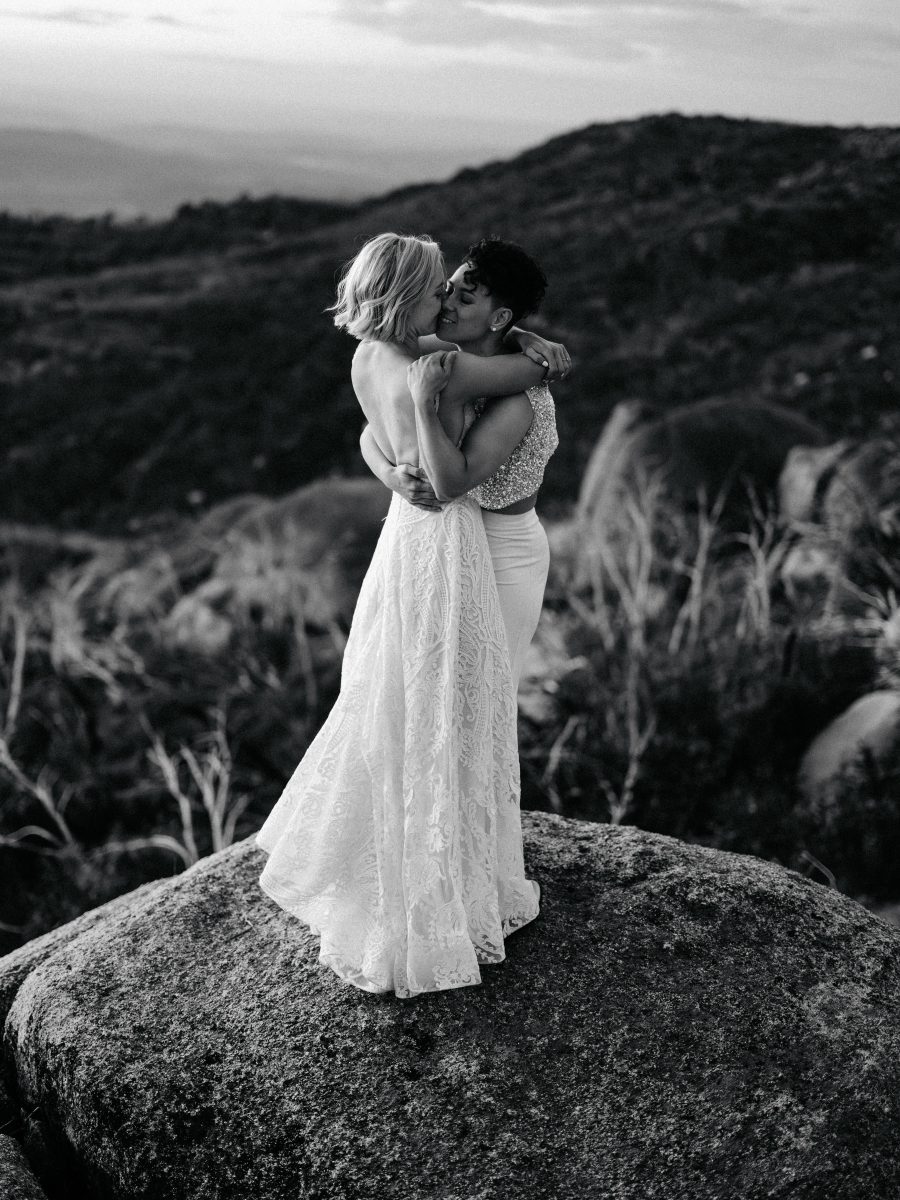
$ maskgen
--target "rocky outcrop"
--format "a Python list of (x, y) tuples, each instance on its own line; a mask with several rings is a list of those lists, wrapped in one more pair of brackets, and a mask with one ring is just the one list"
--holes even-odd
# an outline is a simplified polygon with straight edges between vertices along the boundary
[(19, 1144), (12, 1137), (0, 1133), (0, 1194), (6, 1200), (47, 1200), (46, 1196), (31, 1170)]
[(317, 963), (317, 939), (264, 896), (256, 884), (264, 858), (249, 838), (136, 897), (122, 897), (88, 928), (43, 956), (17, 984), (3, 1038), (8, 1078), (22, 1112), (31, 1116), (22, 1137), (49, 1196), (63, 1195), (62, 1172), (79, 1180), (79, 1195), (120, 1198), (398, 1198), (402, 1200), (704, 1200), (782, 1198), (794, 1200), (896, 1200), (900, 1186), (895, 1140), (900, 1111), (900, 931), (841, 895), (777, 866), (637, 831), (528, 813), (523, 815), (528, 871), (543, 884), (540, 919), (510, 937), (505, 962), (483, 969), (483, 985), (405, 1000), (357, 992)]
[(213, 655), (227, 648), (238, 628), (249, 624), (278, 625), (288, 619), (321, 628), (349, 622), (364, 573), (370, 561), (390, 500), (390, 492), (374, 479), (324, 478), (277, 500), (252, 495), (235, 497), (215, 507), (195, 522), (187, 522), (162, 546), (157, 539), (147, 541), (136, 561), (107, 573), (97, 591), (98, 608), (116, 621), (125, 623), (151, 617), (163, 639), (175, 646)]
[(819, 593), (828, 612), (849, 617), (869, 615), (878, 608), (878, 598), (900, 588), (900, 446), (894, 438), (880, 437), (857, 443), (846, 439), (825, 447), (796, 446), (788, 455), (778, 483), (779, 503), (782, 519), (796, 533), (796, 541), (782, 564), (781, 575), (789, 594)]
[(819, 734), (805, 753), (800, 766), (799, 783), (806, 800), (823, 820), (827, 821), (838, 802), (842, 773), (866, 753), (876, 765), (900, 742), (900, 692), (884, 690), (870, 693), (858, 699)]
[(779, 478), (777, 489), (780, 513), (785, 521), (793, 523), (814, 521), (819, 514), (822, 492), (851, 443), (846, 439), (826, 446), (795, 446), (789, 451)]
[(744, 524), (751, 506), (748, 485), (759, 495), (775, 490), (790, 448), (798, 444), (817, 444), (824, 440), (821, 430), (800, 415), (773, 404), (713, 398), (692, 403), (662, 414), (635, 400), (618, 405), (611, 415), (585, 469), (578, 501), (578, 515), (580, 522), (610, 524), (624, 493), (655, 472), (662, 472), (666, 492), (682, 507), (696, 506), (699, 491), (710, 506), (721, 491), (727, 496), (722, 518), (727, 525)]
[(20, 986), (31, 973), (46, 960), (97, 925), (103, 923), (124, 910), (136, 910), (159, 889), (166, 886), (167, 880), (161, 879), (151, 881), (122, 896), (117, 897), (30, 941), (0, 959), (0, 1027), (4, 1023)]
[[(97, 925), (101, 924), (123, 908), (136, 909), (159, 888), (166, 885), (166, 880), (155, 880), (136, 889), (122, 897), (118, 897), (35, 939), (0, 959), (0, 1028), (5, 1021), (22, 982), (42, 963)], [(5, 1131), (15, 1130), (30, 1142), (31, 1152), (39, 1158), (45, 1168), (52, 1158), (55, 1168), (50, 1167), (50, 1178), (63, 1187), (62, 1196), (72, 1195), (74, 1200), (81, 1200), (79, 1186), (63, 1179), (59, 1158), (49, 1152), (43, 1141), (41, 1119), (34, 1114), (20, 1111), (13, 1098), (16, 1088), (11, 1062), (4, 1057), (0, 1077), (0, 1126)], [(7, 1134), (0, 1134), (0, 1196), (5, 1200), (45, 1200), (45, 1194), (34, 1175), (18, 1141)]]

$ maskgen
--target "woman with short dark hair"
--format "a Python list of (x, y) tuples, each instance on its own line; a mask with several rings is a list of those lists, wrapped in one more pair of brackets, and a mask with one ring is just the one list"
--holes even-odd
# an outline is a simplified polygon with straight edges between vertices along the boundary
[[(491, 237), (472, 245), (449, 280), (435, 339), (421, 341), (424, 348), (448, 352), (421, 356), (407, 370), (416, 407), (417, 441), (424, 469), (404, 475), (381, 453), (372, 430), (365, 430), (360, 445), (369, 467), (387, 485), (414, 504), (436, 504), (467, 494), (480, 504), (501, 604), (514, 683), (517, 689), (526, 653), (538, 625), (549, 568), (549, 544), (534, 508), (546, 465), (558, 444), (553, 398), (544, 382), (502, 398), (472, 400), (456, 378), (457, 346), (468, 357), (492, 358), (510, 353), (507, 335), (514, 322), (538, 310), (548, 283), (538, 263), (517, 244)], [(548, 354), (558, 353), (561, 375), (567, 374), (569, 359), (563, 348), (533, 338)], [(423, 489), (419, 477), (424, 473), (428, 482)]]

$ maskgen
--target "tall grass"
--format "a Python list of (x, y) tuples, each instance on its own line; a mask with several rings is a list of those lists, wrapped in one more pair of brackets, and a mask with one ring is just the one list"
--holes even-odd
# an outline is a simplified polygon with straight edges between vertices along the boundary
[(8, 885), (0, 918), (0, 944), (35, 934), (146, 880), (185, 867), (256, 829), (332, 699), (339, 669), (342, 632), (336, 627), (323, 639), (308, 632), (305, 615), (310, 589), (307, 580), (269, 571), (264, 561), (255, 563), (256, 597), (252, 613), (245, 608), (234, 613), (234, 638), (218, 656), (177, 645), (161, 620), (153, 587), (147, 587), (148, 616), (141, 622), (133, 604), (141, 584), (131, 567), (127, 619), (119, 619), (110, 601), (118, 592), (97, 561), (55, 572), (40, 590), (27, 595), (12, 579), (0, 588), (0, 871)]
[[(562, 627), (567, 661), (553, 693), (555, 716), (544, 728), (526, 727), (523, 760), (545, 763), (539, 782), (552, 809), (616, 823), (631, 821), (648, 828), (776, 858), (829, 879), (836, 873), (815, 854), (824, 843), (810, 825), (795, 780), (801, 755), (816, 732), (862, 691), (899, 678), (900, 656), (886, 647), (897, 616), (894, 593), (869, 593), (866, 617), (847, 618), (832, 606), (795, 604), (781, 574), (798, 533), (751, 493), (748, 528), (734, 533), (723, 520), (724, 496), (698, 495), (690, 513), (669, 499), (661, 471), (635, 475), (601, 516), (578, 528), (569, 543), (578, 551), (554, 566), (555, 629)], [(854, 871), (841, 871), (845, 886)]]
[[(572, 553), (556, 555), (546, 617), (561, 642), (548, 664), (548, 703), (541, 721), (521, 721), (520, 746), (529, 803), (567, 814), (647, 828), (779, 860), (849, 890), (882, 895), (890, 890), (893, 768), (875, 778), (867, 767), (849, 775), (847, 815), (828, 832), (814, 823), (794, 785), (799, 760), (813, 736), (854, 698), (872, 686), (900, 687), (900, 605), (889, 575), (865, 584), (866, 610), (850, 620), (833, 605), (803, 602), (785, 586), (782, 573), (798, 534), (756, 499), (745, 530), (731, 533), (723, 517), (724, 498), (699, 495), (690, 513), (672, 503), (660, 472), (635, 477), (600, 520), (574, 531)], [(0, 586), (0, 864), (18, 884), (0, 917), (0, 933), (11, 945), (149, 878), (185, 868), (258, 828), (336, 696), (346, 630), (334, 613), (337, 564), (311, 569), (293, 554), (290, 538), (262, 529), (220, 545), (214, 575), (183, 596), (172, 567), (157, 550), (145, 567), (94, 559), (58, 570), (28, 595), (13, 579)], [(210, 650), (177, 640), (173, 614), (182, 605), (208, 606), (228, 623), (228, 641)]]

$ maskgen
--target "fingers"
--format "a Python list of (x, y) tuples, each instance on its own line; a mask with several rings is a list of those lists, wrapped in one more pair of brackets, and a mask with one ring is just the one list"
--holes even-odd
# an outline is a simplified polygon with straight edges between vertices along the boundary
[(571, 358), (563, 345), (556, 345), (551, 360), (552, 364), (552, 368), (557, 377), (564, 378), (570, 372), (572, 365)]
[(528, 346), (523, 353), (538, 365), (545, 369), (549, 367), (549, 362), (539, 350), (533, 346)]
[(405, 500), (414, 505), (424, 507), (441, 507), (441, 506), (423, 468), (413, 466), (409, 464), (398, 464), (398, 470), (402, 471), (405, 477), (398, 489)]
[(410, 383), (421, 381), (428, 384), (445, 383), (451, 377), (455, 352), (448, 351), (443, 354), (435, 353), (423, 356), (409, 364), (407, 371), (407, 378)]

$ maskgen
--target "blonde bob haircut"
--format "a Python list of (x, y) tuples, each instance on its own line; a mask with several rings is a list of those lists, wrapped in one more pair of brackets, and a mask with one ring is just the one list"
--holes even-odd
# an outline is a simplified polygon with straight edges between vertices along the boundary
[(427, 235), (416, 236), (384, 233), (370, 239), (346, 267), (338, 285), (336, 303), (327, 310), (334, 312), (334, 323), (359, 340), (403, 341), (407, 335), (410, 310), (422, 300), (437, 268), (444, 269), (440, 247)]

